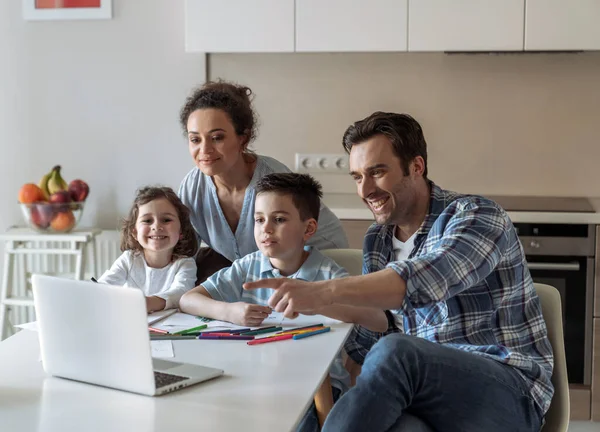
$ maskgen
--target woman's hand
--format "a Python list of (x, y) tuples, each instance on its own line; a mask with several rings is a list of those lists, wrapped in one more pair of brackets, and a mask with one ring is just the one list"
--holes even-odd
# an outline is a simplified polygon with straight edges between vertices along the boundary
[(150, 313), (157, 311), (163, 310), (165, 308), (166, 304), (166, 300), (156, 296), (149, 296), (147, 297), (146, 298), (146, 302), (147, 312)]
[(227, 313), (228, 317), (227, 321), (231, 322), (238, 325), (249, 326), (251, 327), (260, 325), (271, 313), (271, 307), (241, 302), (237, 302), (228, 304)]

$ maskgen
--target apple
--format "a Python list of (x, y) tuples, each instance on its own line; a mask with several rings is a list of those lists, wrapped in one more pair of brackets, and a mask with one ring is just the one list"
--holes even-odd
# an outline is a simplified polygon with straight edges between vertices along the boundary
[(70, 208), (71, 196), (69, 192), (64, 190), (53, 193), (49, 198), (49, 202), (55, 204), (65, 204), (63, 205), (59, 205), (55, 206), (57, 211), (62, 212), (68, 211)]
[(46, 203), (35, 203), (31, 205), (30, 210), (31, 220), (34, 225), (42, 229), (46, 229), (49, 227), (52, 220), (54, 216), (54, 210), (53, 206)]
[(69, 183), (68, 190), (71, 196), (72, 200), (76, 202), (80, 202), (85, 201), (89, 193), (89, 187), (87, 183), (79, 179), (75, 179), (77, 180), (73, 180)]

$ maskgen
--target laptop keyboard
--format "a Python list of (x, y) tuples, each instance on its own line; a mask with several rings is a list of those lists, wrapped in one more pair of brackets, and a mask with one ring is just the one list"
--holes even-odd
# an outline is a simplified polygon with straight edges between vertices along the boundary
[(187, 377), (160, 372), (154, 371), (155, 383), (157, 389), (166, 386), (188, 379)]

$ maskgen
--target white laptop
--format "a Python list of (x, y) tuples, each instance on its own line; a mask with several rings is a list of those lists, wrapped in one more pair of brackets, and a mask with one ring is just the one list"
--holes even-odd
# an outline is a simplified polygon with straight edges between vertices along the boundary
[[(159, 395), (221, 376), (224, 372), (219, 369), (152, 358), (144, 293), (136, 288), (117, 287), (93, 282), (72, 280), (36, 274), (32, 276), (34, 300), (39, 329), (41, 354), (44, 370), (51, 375), (131, 392), (153, 396)], [(190, 340), (185, 343), (198, 343)]]

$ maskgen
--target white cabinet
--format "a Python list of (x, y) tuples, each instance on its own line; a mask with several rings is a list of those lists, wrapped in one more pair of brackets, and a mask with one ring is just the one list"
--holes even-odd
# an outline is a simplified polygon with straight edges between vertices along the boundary
[(600, 50), (600, 0), (526, 0), (525, 50)]
[(186, 0), (185, 24), (186, 52), (294, 52), (294, 0)]
[(408, 47), (409, 51), (516, 51), (523, 50), (524, 20), (524, 0), (409, 0), (409, 20)]
[(296, 51), (307, 52), (344, 52), (407, 51), (407, 0), (296, 0)]

